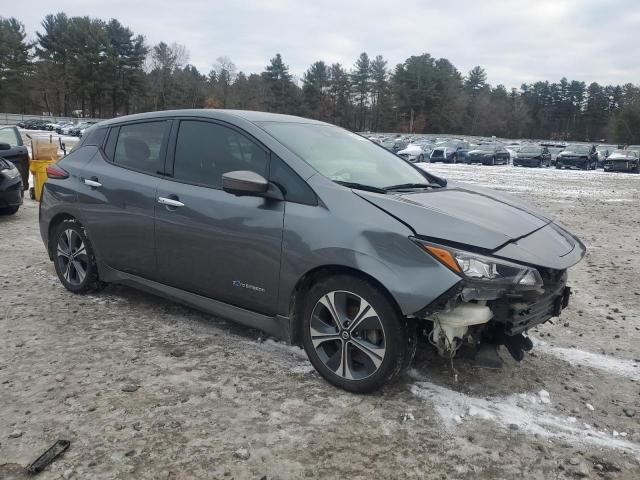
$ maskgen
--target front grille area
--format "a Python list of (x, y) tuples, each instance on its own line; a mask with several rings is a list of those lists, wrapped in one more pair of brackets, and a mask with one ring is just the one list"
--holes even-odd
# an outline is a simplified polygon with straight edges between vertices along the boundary
[(549, 269), (538, 269), (544, 281), (544, 293), (536, 298), (513, 298), (496, 300), (489, 303), (494, 315), (494, 321), (504, 324), (505, 334), (510, 335), (516, 335), (534, 326), (545, 322), (551, 318), (558, 315), (562, 309), (566, 306), (570, 292), (566, 286), (567, 276), (566, 271), (561, 271)]

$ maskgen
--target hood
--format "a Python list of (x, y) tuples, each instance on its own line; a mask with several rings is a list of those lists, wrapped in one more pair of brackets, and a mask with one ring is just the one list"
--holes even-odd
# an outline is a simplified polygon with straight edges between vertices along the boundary
[(361, 191), (355, 191), (356, 194), (408, 225), (419, 236), (449, 242), (468, 245), (492, 251), (512, 241), (528, 235), (553, 221), (532, 207), (510, 196), (488, 189), (450, 181), (446, 188), (392, 195)]
[(633, 156), (632, 154), (628, 154), (614, 153), (615, 154), (611, 154), (608, 158), (608, 160), (616, 160), (629, 161), (636, 160), (638, 157)]
[(477, 154), (484, 155), (493, 155), (495, 151), (491, 150), (477, 149), (473, 149), (468, 152), (469, 155), (479, 155)]

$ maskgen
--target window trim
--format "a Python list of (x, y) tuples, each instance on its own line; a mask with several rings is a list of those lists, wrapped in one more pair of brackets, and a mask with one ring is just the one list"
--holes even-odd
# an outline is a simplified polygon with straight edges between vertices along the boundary
[[(106, 150), (108, 140), (115, 134), (117, 137), (112, 149), (114, 151), (109, 151), (103, 150), (105, 159), (108, 163), (116, 167), (155, 177), (162, 178), (166, 178), (166, 167), (167, 149), (170, 135), (173, 124), (172, 118), (158, 118), (156, 119), (150, 119), (133, 121), (111, 126), (109, 133), (105, 138), (104, 146)], [(138, 124), (158, 123), (160, 122), (166, 123), (158, 158), (159, 162), (162, 166), (162, 171), (152, 172), (146, 170), (134, 168), (130, 166), (117, 163), (114, 159), (122, 127), (130, 126)]]
[(264, 144), (244, 130), (232, 124), (214, 119), (208, 119), (200, 117), (175, 117), (170, 135), (171, 142), (167, 151), (165, 166), (165, 175), (166, 179), (174, 182), (215, 190), (223, 191), (222, 186), (215, 186), (174, 178), (175, 154), (179, 130), (181, 123), (185, 121), (191, 121), (212, 124), (228, 128), (243, 136), (254, 143), (265, 152), (267, 164), (266, 166), (267, 180), (270, 181), (271, 151)]

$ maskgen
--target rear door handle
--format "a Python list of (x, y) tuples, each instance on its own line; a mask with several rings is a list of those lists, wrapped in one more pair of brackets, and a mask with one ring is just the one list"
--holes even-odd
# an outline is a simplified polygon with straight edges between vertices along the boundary
[(158, 203), (161, 204), (172, 207), (183, 207), (185, 204), (175, 199), (168, 198), (164, 197), (158, 197)]
[(93, 188), (97, 188), (102, 187), (102, 184), (95, 180), (87, 179), (83, 179), (83, 183)]

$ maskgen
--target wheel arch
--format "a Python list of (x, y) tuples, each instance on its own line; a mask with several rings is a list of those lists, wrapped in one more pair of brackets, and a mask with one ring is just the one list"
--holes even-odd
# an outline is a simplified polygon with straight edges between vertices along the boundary
[(373, 276), (361, 270), (348, 266), (336, 264), (330, 265), (324, 265), (313, 268), (300, 277), (298, 281), (294, 287), (289, 299), (289, 310), (290, 328), (289, 337), (292, 344), (301, 344), (301, 310), (304, 303), (304, 296), (311, 286), (325, 278), (335, 275), (348, 275), (356, 277), (366, 281), (370, 283), (380, 290), (387, 298), (393, 308), (399, 316), (404, 316), (398, 302), (391, 293), (388, 288)]
[(47, 250), (50, 260), (53, 260), (53, 253), (51, 241), (51, 237), (56, 227), (66, 220), (72, 220), (77, 221), (80, 223), (76, 217), (66, 212), (62, 212), (55, 215), (51, 219), (47, 228)]

